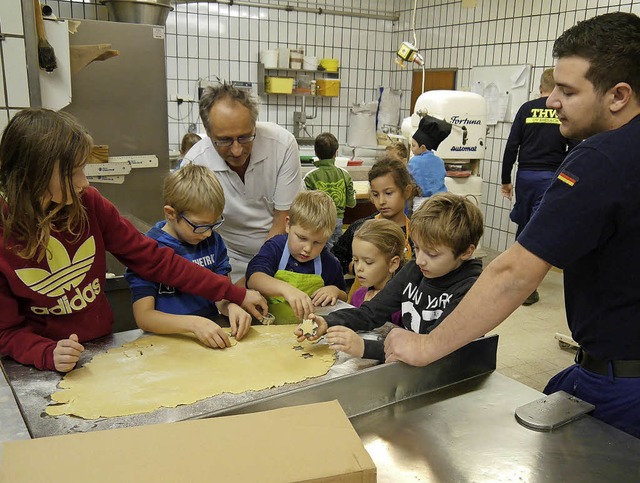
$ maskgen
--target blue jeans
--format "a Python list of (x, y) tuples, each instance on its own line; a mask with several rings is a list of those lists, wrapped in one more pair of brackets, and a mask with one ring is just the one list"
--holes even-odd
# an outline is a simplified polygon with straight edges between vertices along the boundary
[(592, 404), (597, 408), (590, 415), (640, 439), (640, 378), (623, 378), (610, 376), (604, 376), (590, 372), (582, 368), (579, 364), (575, 364), (556, 375), (550, 380), (543, 392), (549, 394), (562, 390), (576, 397)]
[(548, 188), (555, 177), (555, 173), (551, 171), (537, 171), (519, 170), (516, 175), (515, 194), (515, 204), (509, 218), (518, 225), (516, 237), (521, 233), (537, 209), (545, 192)]

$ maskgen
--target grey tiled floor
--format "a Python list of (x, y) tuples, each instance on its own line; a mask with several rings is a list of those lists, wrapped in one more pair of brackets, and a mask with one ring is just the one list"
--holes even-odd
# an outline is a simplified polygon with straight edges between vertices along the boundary
[[(499, 326), (490, 333), (499, 335), (497, 362), (497, 371), (526, 385), (541, 391), (551, 377), (561, 370), (571, 365), (575, 354), (574, 350), (561, 348), (554, 337), (556, 333), (570, 335), (565, 316), (563, 290), (562, 273), (552, 268), (539, 287), (540, 301), (530, 306), (521, 306)], [(486, 248), (487, 255), (484, 259), (485, 265), (499, 253)]]

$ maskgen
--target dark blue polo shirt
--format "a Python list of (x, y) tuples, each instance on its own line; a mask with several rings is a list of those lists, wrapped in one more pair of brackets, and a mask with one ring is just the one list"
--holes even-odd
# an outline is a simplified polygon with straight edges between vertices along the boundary
[(603, 359), (640, 359), (640, 115), (623, 127), (592, 136), (572, 150), (559, 169), (538, 210), (517, 240), (525, 248), (549, 263), (564, 270), (565, 301), (568, 321), (573, 337), (592, 356)]

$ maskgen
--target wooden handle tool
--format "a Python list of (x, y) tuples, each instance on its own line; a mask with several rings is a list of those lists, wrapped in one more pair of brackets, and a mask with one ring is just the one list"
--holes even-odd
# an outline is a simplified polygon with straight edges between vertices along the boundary
[(34, 8), (36, 29), (38, 40), (38, 54), (39, 66), (47, 72), (52, 72), (57, 67), (55, 53), (54, 49), (47, 40), (43, 17), (42, 16), (42, 9), (39, 0), (34, 0)]

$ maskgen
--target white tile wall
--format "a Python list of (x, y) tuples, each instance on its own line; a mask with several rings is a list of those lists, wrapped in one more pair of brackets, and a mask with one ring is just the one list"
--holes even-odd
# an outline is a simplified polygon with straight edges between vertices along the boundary
[(29, 106), (26, 72), (26, 62), (24, 48), (24, 32), (22, 18), (21, 0), (3, 0), (0, 4), (0, 32), (5, 40), (0, 41), (0, 132), (4, 129), (10, 117), (8, 106), (15, 106), (24, 107)]
[(24, 35), (23, 27), (22, 14), (21, 0), (3, 0), (0, 4), (0, 31), (4, 34)]
[(19, 107), (21, 108), (30, 106), (29, 97), (26, 58), (24, 37), (7, 37), (3, 42), (3, 46), (2, 50), (4, 63), (7, 67), (4, 71), (6, 86), (6, 104), (10, 107)]
[[(167, 86), (169, 95), (195, 95), (198, 79), (257, 81), (256, 65), (260, 50), (282, 46), (303, 46), (307, 53), (340, 58), (342, 87), (340, 98), (316, 99), (318, 118), (309, 122), (312, 134), (330, 130), (345, 143), (350, 104), (372, 100), (377, 86), (384, 85), (405, 91), (403, 117), (409, 114), (411, 68), (402, 71), (393, 61), (397, 48), (402, 40), (413, 40), (411, 22), (414, 0), (349, 0), (342, 2), (252, 0), (264, 4), (289, 4), (315, 8), (319, 7), (362, 11), (400, 12), (400, 19), (396, 22), (363, 18), (288, 12), (256, 7), (242, 7), (203, 2), (177, 5), (168, 18), (166, 29)], [(463, 9), (459, 0), (431, 0), (417, 2), (415, 30), (418, 46), (426, 60), (427, 68), (458, 68), (458, 88), (468, 87), (471, 68), (476, 65), (533, 64), (533, 85), (535, 89), (542, 70), (553, 65), (551, 47), (554, 39), (568, 27), (585, 18), (610, 11), (632, 11), (640, 15), (640, 0), (478, 0), (476, 9)], [(502, 123), (490, 128), (487, 140), (487, 157), (481, 165), (486, 232), (483, 243), (492, 249), (503, 250), (514, 242), (515, 225), (508, 221), (510, 203), (503, 199), (499, 190), (502, 151), (511, 126)], [(269, 96), (263, 98), (261, 119), (279, 123), (289, 129), (293, 128), (293, 111), (301, 109), (301, 98)], [(196, 123), (201, 131), (196, 104), (169, 102), (169, 136), (171, 148), (175, 149), (190, 123)], [(57, 16), (107, 20), (107, 10), (95, 0), (47, 0)], [(7, 1), (19, 4), (19, 0), (0, 0), (0, 30)], [(3, 119), (0, 105), (0, 126)]]
[[(553, 66), (552, 49), (553, 42), (565, 29), (586, 18), (612, 11), (631, 11), (640, 14), (640, 0), (601, 1), (573, 0), (558, 2), (550, 0), (478, 0), (476, 9), (462, 9), (461, 3), (448, 0), (432, 0), (428, 2), (418, 2), (415, 28), (418, 46), (425, 57), (427, 68), (458, 68), (458, 89), (468, 85), (471, 67), (478, 65), (502, 65), (518, 63), (528, 63), (533, 65), (531, 98), (536, 97), (539, 78), (544, 69)], [(487, 138), (486, 158), (481, 165), (481, 175), (484, 181), (483, 198), (485, 217), (485, 228), (484, 245), (496, 250), (503, 250), (513, 244), (516, 226), (508, 220), (511, 204), (501, 196), (500, 187), (501, 159), (510, 124), (502, 123), (490, 128)], [(400, 1), (401, 15), (397, 39), (412, 38), (411, 21), (413, 0)]]

